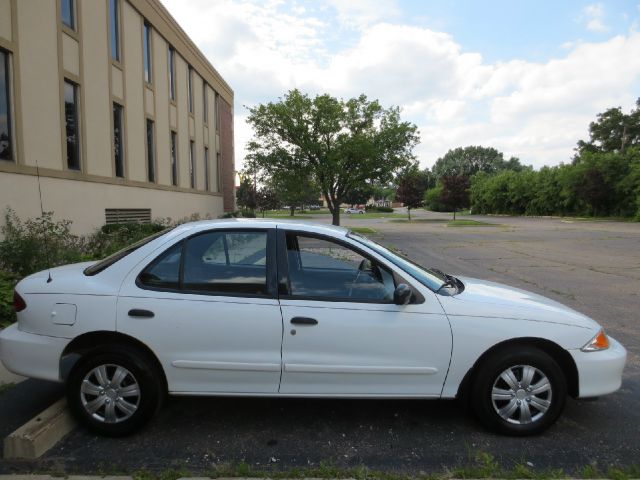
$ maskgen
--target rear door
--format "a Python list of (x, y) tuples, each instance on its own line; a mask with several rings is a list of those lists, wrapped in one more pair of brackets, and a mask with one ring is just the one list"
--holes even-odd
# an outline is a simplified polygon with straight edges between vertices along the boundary
[(282, 319), (276, 295), (275, 230), (261, 229), (219, 229), (200, 233), (184, 239), (152, 256), (130, 274), (122, 289), (118, 304), (117, 330), (141, 340), (155, 352), (165, 369), (170, 391), (188, 393), (277, 393), (281, 368)]

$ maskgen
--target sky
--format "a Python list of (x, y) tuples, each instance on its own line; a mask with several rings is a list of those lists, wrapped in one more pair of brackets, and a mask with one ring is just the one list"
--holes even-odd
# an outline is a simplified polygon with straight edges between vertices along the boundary
[(578, 139), (588, 139), (588, 126), (600, 111), (619, 106), (628, 113), (640, 95), (640, 0), (585, 1), (501, 0), (161, 0), (166, 7), (235, 92), (235, 143), (237, 168), (242, 169), (246, 143), (252, 136), (246, 107), (277, 100), (294, 87), (312, 95), (327, 93), (346, 100), (362, 93), (386, 106), (400, 106), (402, 119), (417, 124), (421, 141), (414, 151), (422, 167), (430, 167), (450, 149), (471, 145), (491, 146), (536, 168), (570, 161)]

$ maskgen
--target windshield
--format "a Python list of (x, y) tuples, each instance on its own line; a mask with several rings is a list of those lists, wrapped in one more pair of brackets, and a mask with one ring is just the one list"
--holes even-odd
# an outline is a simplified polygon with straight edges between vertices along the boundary
[(88, 276), (92, 276), (99, 273), (139, 248), (157, 238), (163, 235), (172, 229), (172, 227), (170, 227), (140, 240), (112, 254), (100, 261), (90, 266), (84, 270), (84, 274)]
[(349, 232), (347, 236), (352, 239), (368, 247), (395, 265), (408, 273), (433, 291), (438, 291), (446, 281), (446, 277), (441, 273), (424, 267), (397, 253), (391, 251), (366, 237), (354, 232)]

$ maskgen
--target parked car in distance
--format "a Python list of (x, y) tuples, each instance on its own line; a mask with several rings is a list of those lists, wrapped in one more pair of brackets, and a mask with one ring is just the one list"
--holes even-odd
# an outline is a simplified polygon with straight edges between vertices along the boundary
[(501, 284), (449, 274), (420, 266), (368, 239), (344, 228), (279, 220), (231, 219), (188, 223), (163, 231), (99, 261), (63, 266), (28, 276), (15, 287), (14, 301), (18, 322), (0, 332), (0, 360), (10, 371), (24, 376), (66, 383), (68, 406), (80, 422), (99, 433), (116, 436), (133, 432), (154, 416), (166, 394), (298, 397), (468, 399), (472, 409), (485, 426), (508, 435), (528, 435), (543, 431), (561, 415), (567, 397), (595, 397), (616, 391), (620, 387), (627, 351), (593, 320), (550, 299)]
[(344, 213), (349, 214), (364, 214), (365, 212), (365, 210), (364, 209), (356, 208), (348, 208), (344, 210)]
[(319, 205), (310, 205), (309, 208), (309, 210), (320, 210), (321, 208), (321, 206)]

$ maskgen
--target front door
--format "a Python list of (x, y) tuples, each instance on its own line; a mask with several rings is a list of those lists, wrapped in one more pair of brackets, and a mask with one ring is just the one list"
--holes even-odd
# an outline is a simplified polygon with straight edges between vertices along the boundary
[(449, 364), (452, 342), (449, 322), (434, 294), (429, 291), (414, 296), (413, 303), (402, 306), (393, 303), (393, 293), (397, 284), (407, 282), (390, 268), (346, 242), (299, 232), (287, 232), (286, 241), (282, 240), (279, 252), (287, 261), (286, 294), (280, 296), (284, 325), (283, 344), (283, 370), (280, 390), (281, 394), (365, 396), (407, 396), (438, 397), (441, 393)]
[(170, 391), (178, 393), (277, 393), (281, 370), (282, 319), (275, 291), (275, 231), (233, 229), (204, 232), (183, 240), (149, 260), (141, 272), (134, 271), (125, 282), (118, 303), (117, 330), (140, 340), (152, 349), (164, 367)]

